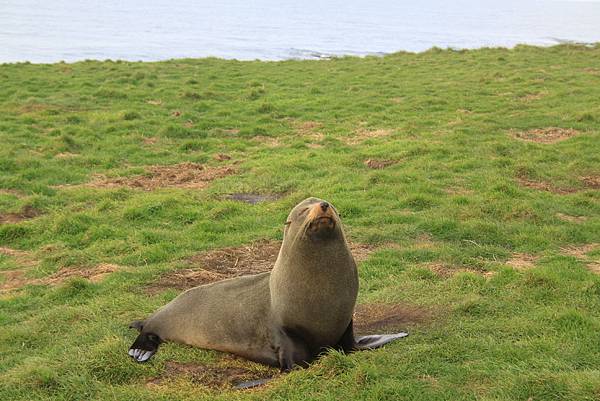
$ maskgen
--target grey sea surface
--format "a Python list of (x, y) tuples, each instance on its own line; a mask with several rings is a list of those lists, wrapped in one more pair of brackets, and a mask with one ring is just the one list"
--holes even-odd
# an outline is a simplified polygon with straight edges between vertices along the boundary
[(29, 61), (39, 63), (93, 59), (155, 60), (212, 56), (224, 58), (274, 60), (301, 58), (325, 58), (333, 56), (383, 54), (398, 51), (423, 51), (434, 46), (445, 48), (511, 47), (518, 44), (550, 45), (563, 42), (600, 42), (600, 1), (536, 0), (421, 0), (417, 1), (399, 0), (231, 0), (227, 1), (181, 0), (0, 0), (0, 62)]

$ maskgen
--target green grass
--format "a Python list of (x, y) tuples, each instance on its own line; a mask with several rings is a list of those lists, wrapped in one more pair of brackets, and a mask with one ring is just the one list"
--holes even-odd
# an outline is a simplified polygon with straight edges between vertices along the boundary
[[(0, 246), (28, 251), (41, 263), (27, 274), (44, 278), (64, 267), (84, 268), (107, 262), (129, 267), (96, 284), (77, 278), (56, 286), (30, 285), (20, 292), (0, 298), (0, 399), (5, 400), (188, 400), (193, 399), (528, 400), (596, 400), (600, 398), (600, 277), (586, 268), (586, 261), (565, 254), (562, 248), (600, 242), (600, 193), (580, 179), (600, 174), (600, 47), (564, 46), (545, 48), (485, 49), (470, 51), (431, 50), (420, 54), (399, 53), (381, 58), (343, 58), (325, 61), (244, 62), (209, 59), (143, 63), (104, 61), (46, 65), (0, 64), (0, 213), (16, 213), (27, 205), (44, 213), (35, 219), (0, 226)], [(311, 195), (331, 200), (340, 211), (352, 241), (384, 246), (360, 265), (360, 302), (401, 303), (433, 309), (433, 322), (412, 325), (409, 337), (382, 350), (345, 356), (332, 352), (309, 368), (281, 377), (263, 389), (245, 392), (211, 390), (184, 377), (155, 388), (145, 383), (165, 370), (166, 361), (212, 361), (217, 353), (167, 344), (148, 365), (135, 365), (125, 353), (135, 334), (126, 327), (131, 320), (145, 316), (176, 295), (174, 291), (148, 297), (142, 288), (163, 272), (182, 267), (182, 260), (202, 250), (241, 245), (263, 238), (280, 239), (285, 216), (296, 202)], [(215, 181), (203, 190), (168, 188), (146, 191), (127, 188), (96, 188), (74, 185), (92, 181), (96, 174), (114, 177), (143, 174), (144, 166), (173, 164), (190, 161), (213, 166), (231, 164), (237, 173)], [(573, 128), (580, 134), (559, 143), (543, 144), (516, 140), (509, 132), (548, 127)], [(283, 199), (253, 205), (224, 200), (224, 195), (236, 192), (282, 193)], [(537, 256), (533, 269), (517, 270), (505, 263), (517, 252)], [(524, 178), (571, 190), (563, 194), (523, 187), (517, 179)], [(316, 149), (297, 126), (308, 121), (319, 122)], [(468, 271), (441, 277), (426, 269), (433, 262)], [(361, 131), (389, 130), (387, 136), (373, 137), (353, 145), (347, 140)], [(375, 171), (362, 164), (367, 159), (393, 159), (399, 163)], [(21, 267), (18, 256), (0, 256), (0, 272)], [(214, 160), (217, 152), (232, 156), (228, 162)], [(580, 221), (565, 221), (561, 215), (585, 217)], [(157, 138), (154, 144), (143, 143), (147, 137)], [(425, 236), (431, 245), (419, 246)]]

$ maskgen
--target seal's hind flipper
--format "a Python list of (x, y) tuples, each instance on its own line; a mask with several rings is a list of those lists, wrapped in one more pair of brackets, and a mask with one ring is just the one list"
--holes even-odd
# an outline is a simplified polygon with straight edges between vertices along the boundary
[(137, 330), (140, 332), (142, 331), (145, 321), (143, 320), (136, 320), (132, 322), (131, 322), (129, 326), (129, 328), (132, 328)]
[(235, 385), (234, 388), (238, 390), (242, 390), (251, 389), (265, 384), (271, 380), (271, 379), (266, 378), (264, 379), (260, 379), (242, 382)]
[(393, 334), (374, 335), (360, 336), (356, 337), (355, 350), (366, 350), (379, 348), (391, 342), (409, 335), (405, 332), (400, 332)]
[(136, 339), (130, 348), (128, 353), (135, 361), (140, 362), (144, 362), (148, 360), (156, 353), (161, 342), (159, 337), (151, 333), (141, 333)]

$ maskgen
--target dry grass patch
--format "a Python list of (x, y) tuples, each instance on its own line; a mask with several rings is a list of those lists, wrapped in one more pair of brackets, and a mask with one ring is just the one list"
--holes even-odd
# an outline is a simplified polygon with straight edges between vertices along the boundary
[(592, 67), (587, 67), (583, 69), (583, 71), (589, 74), (593, 75), (600, 76), (600, 69)]
[(591, 175), (593, 176), (588, 176), (580, 177), (580, 179), (584, 185), (585, 186), (589, 188), (596, 189), (600, 189), (600, 176), (596, 175)]
[(406, 329), (406, 326), (426, 322), (432, 319), (434, 314), (431, 310), (424, 307), (404, 304), (391, 304), (373, 303), (356, 305), (353, 317), (353, 325), (356, 333), (367, 334), (381, 333), (387, 331), (399, 330)]
[[(148, 294), (156, 294), (169, 289), (185, 290), (194, 287), (235, 277), (266, 272), (271, 270), (277, 258), (282, 241), (262, 240), (246, 246), (224, 248), (200, 253), (187, 259), (187, 263), (195, 267), (168, 272), (145, 288)], [(371, 245), (352, 243), (350, 249), (357, 263), (364, 261), (377, 248)]]
[(533, 268), (539, 257), (530, 254), (524, 253), (514, 253), (511, 257), (506, 263), (508, 265), (512, 267), (517, 270), (527, 270)]
[(214, 160), (223, 161), (231, 160), (232, 157), (226, 154), (220, 153), (213, 155)]
[(55, 158), (62, 159), (69, 159), (74, 158), (79, 156), (80, 155), (76, 153), (66, 152), (60, 152), (55, 155)]
[(160, 188), (180, 188), (201, 189), (205, 187), (212, 181), (234, 173), (234, 169), (228, 166), (218, 167), (210, 167), (195, 163), (187, 162), (174, 165), (158, 166), (150, 166), (146, 168), (148, 174), (130, 177), (106, 178), (100, 178), (86, 185), (97, 188), (112, 188), (125, 187), (136, 188), (148, 191)]
[(158, 142), (158, 138), (156, 137), (143, 137), (142, 142), (146, 145), (152, 145), (157, 143)]
[[(57, 285), (71, 278), (78, 277), (88, 279), (90, 282), (95, 283), (102, 281), (107, 275), (121, 269), (125, 268), (114, 264), (102, 263), (92, 267), (83, 269), (67, 268), (63, 268), (48, 277), (38, 278), (31, 278), (27, 276), (27, 269), (12, 270), (0, 272), (4, 280), (0, 284), (0, 292), (6, 292), (19, 289), (27, 285)], [(30, 265), (24, 267), (32, 267), (38, 263), (30, 259)]]
[(460, 267), (456, 267), (445, 263), (439, 262), (432, 262), (430, 263), (425, 263), (423, 266), (438, 276), (443, 278), (447, 278), (451, 277), (456, 274), (461, 273), (471, 273), (483, 276), (484, 277), (491, 277), (496, 273), (492, 271), (485, 271), (468, 268)]
[(372, 169), (382, 169), (397, 163), (398, 161), (394, 160), (376, 159), (368, 159), (363, 162), (363, 164)]
[(361, 129), (354, 132), (351, 136), (343, 138), (342, 139), (346, 144), (351, 145), (357, 145), (362, 143), (367, 140), (372, 139), (382, 138), (389, 137), (394, 131), (390, 129), (379, 129), (373, 130)]
[(581, 223), (587, 220), (587, 217), (583, 216), (575, 216), (562, 213), (558, 212), (560, 213), (556, 213), (556, 217), (563, 221), (575, 223)]
[(271, 270), (276, 260), (282, 242), (265, 240), (256, 242), (247, 246), (225, 248), (201, 253), (193, 256), (186, 261), (195, 268), (182, 269), (167, 273), (158, 280), (147, 287), (146, 292), (153, 294), (172, 288), (183, 290), (233, 277), (259, 273)]
[(525, 131), (519, 131), (511, 130), (510, 132), (513, 137), (524, 141), (548, 144), (563, 141), (579, 134), (579, 131), (573, 129), (554, 127), (547, 127), (549, 128), (532, 129)]
[(34, 266), (40, 262), (30, 253), (32, 252), (18, 250), (10, 248), (4, 247), (0, 247), (0, 254), (11, 257), (15, 260), (16, 264), (22, 267), (26, 268)]
[(600, 243), (589, 243), (591, 244), (575, 245), (569, 246), (561, 248), (561, 254), (574, 257), (581, 262), (585, 263), (586, 267), (593, 273), (600, 274), (600, 260), (597, 258), (593, 258), (587, 255), (600, 248)]
[(573, 193), (577, 192), (577, 189), (573, 188), (556, 187), (551, 183), (543, 181), (537, 181), (531, 180), (527, 178), (522, 177), (518, 177), (517, 182), (522, 186), (533, 189), (538, 190), (549, 192), (556, 194), (564, 195)]
[(25, 206), (19, 212), (15, 213), (0, 213), (0, 224), (11, 224), (18, 223), (24, 220), (31, 219), (40, 216), (42, 213), (38, 210), (30, 206)]
[(184, 378), (193, 383), (216, 389), (225, 389), (234, 387), (243, 382), (256, 380), (269, 379), (279, 374), (276, 369), (259, 366), (248, 362), (234, 364), (230, 363), (224, 358), (225, 362), (214, 364), (204, 365), (191, 362), (186, 363), (173, 361), (166, 361), (165, 368), (161, 375), (146, 382), (149, 387), (165, 385), (166, 383), (175, 381), (180, 378)]
[(600, 247), (600, 243), (589, 243), (591, 244), (575, 245), (569, 246), (561, 248), (561, 253), (565, 255), (574, 257), (578, 259), (587, 259), (587, 254), (599, 248)]
[(314, 121), (301, 121), (293, 120), (291, 124), (294, 129), (295, 133), (300, 137), (307, 139), (312, 142), (306, 145), (311, 148), (321, 148), (322, 145), (315, 142), (320, 142), (326, 137), (322, 132), (316, 131), (321, 128), (322, 128), (322, 124), (318, 122)]
[(523, 101), (524, 102), (529, 102), (533, 101), (538, 100), (546, 96), (547, 96), (548, 92), (546, 91), (543, 91), (535, 93), (530, 93), (520, 97), (519, 100)]
[(266, 146), (270, 148), (275, 148), (282, 147), (283, 145), (281, 141), (277, 138), (264, 135), (258, 135), (253, 137), (254, 141)]

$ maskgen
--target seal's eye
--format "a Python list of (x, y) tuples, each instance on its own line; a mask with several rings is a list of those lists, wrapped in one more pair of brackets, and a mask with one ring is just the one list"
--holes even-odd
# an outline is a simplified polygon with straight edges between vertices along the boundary
[(301, 216), (306, 213), (309, 209), (309, 207), (307, 207), (305, 208), (300, 211), (299, 211), (298, 215)]

